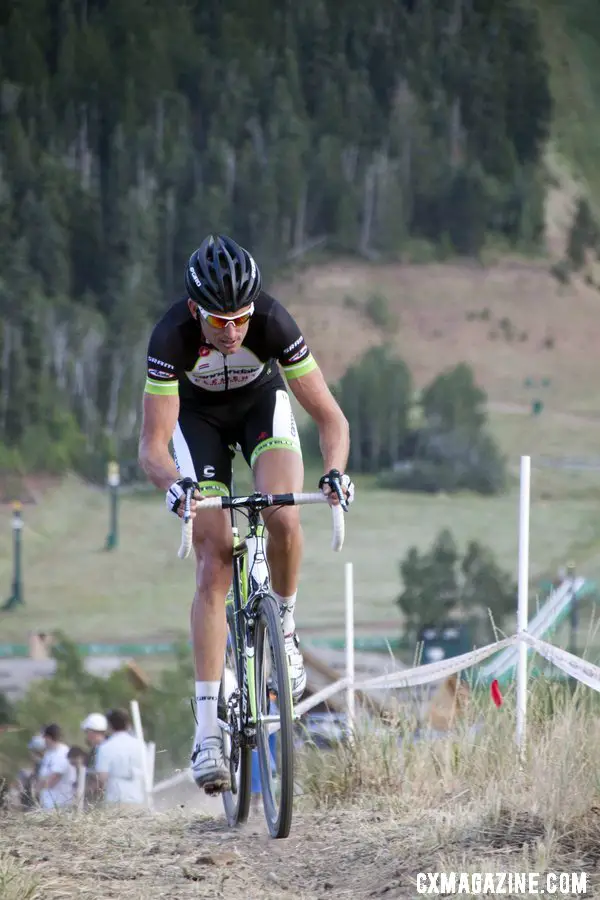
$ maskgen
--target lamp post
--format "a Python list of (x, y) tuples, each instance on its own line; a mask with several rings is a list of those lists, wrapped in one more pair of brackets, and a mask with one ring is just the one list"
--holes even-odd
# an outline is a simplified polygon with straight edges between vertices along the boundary
[(120, 471), (118, 462), (114, 461), (109, 461), (107, 471), (107, 481), (110, 491), (110, 517), (109, 532), (106, 541), (105, 549), (110, 550), (115, 549), (118, 545), (118, 513), (119, 497)]
[(12, 593), (1, 609), (8, 611), (19, 605), (24, 605), (22, 578), (22, 532), (23, 528), (22, 505), (19, 501), (14, 501), (13, 506), (12, 522), (13, 540), (13, 574)]

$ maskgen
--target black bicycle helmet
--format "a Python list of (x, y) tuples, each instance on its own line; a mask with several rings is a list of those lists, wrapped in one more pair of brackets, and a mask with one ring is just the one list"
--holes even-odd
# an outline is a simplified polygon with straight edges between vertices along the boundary
[(258, 295), (261, 289), (261, 278), (260, 271), (253, 258), (246, 250), (230, 238), (223, 235), (209, 235), (189, 259), (185, 274), (185, 285), (189, 297), (207, 310), (217, 313), (234, 313), (239, 309), (250, 304)]

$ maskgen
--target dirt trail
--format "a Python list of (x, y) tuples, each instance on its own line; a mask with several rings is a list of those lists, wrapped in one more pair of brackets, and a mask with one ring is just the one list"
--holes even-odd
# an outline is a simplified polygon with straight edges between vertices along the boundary
[(261, 813), (253, 815), (246, 826), (232, 832), (223, 819), (185, 811), (161, 813), (118, 816), (96, 812), (80, 817), (36, 813), (2, 822), (0, 846), (0, 888), (3, 872), (12, 871), (14, 894), (2, 893), (6, 900), (64, 900), (75, 896), (89, 900), (153, 900), (160, 898), (225, 898), (235, 900), (320, 900), (332, 898), (414, 897), (416, 868), (402, 870), (401, 835), (395, 822), (371, 811), (296, 815), (291, 836), (282, 842), (269, 839)]

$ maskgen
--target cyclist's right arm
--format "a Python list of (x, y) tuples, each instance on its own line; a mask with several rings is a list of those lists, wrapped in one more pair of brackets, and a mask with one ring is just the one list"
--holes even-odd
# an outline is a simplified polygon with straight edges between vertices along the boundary
[(154, 328), (148, 345), (147, 366), (147, 376), (143, 398), (143, 418), (139, 442), (138, 458), (141, 467), (153, 484), (166, 491), (180, 478), (176, 465), (169, 451), (169, 445), (177, 423), (179, 412), (179, 350), (174, 333), (161, 322)]
[(154, 485), (166, 491), (181, 477), (169, 450), (169, 444), (177, 423), (179, 412), (179, 394), (158, 395), (145, 392), (143, 398), (143, 418), (140, 436), (138, 457), (140, 466)]

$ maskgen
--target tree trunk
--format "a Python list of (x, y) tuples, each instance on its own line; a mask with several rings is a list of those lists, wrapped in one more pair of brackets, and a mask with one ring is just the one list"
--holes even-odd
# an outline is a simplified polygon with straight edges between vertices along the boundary
[(363, 255), (368, 256), (371, 238), (375, 206), (376, 184), (376, 169), (374, 163), (369, 163), (365, 172), (363, 209), (359, 249)]
[(9, 323), (5, 321), (3, 329), (3, 336), (1, 366), (2, 378), (2, 390), (0, 408), (0, 433), (5, 435), (6, 429), (6, 423), (10, 394), (10, 367), (12, 336), (12, 327)]

